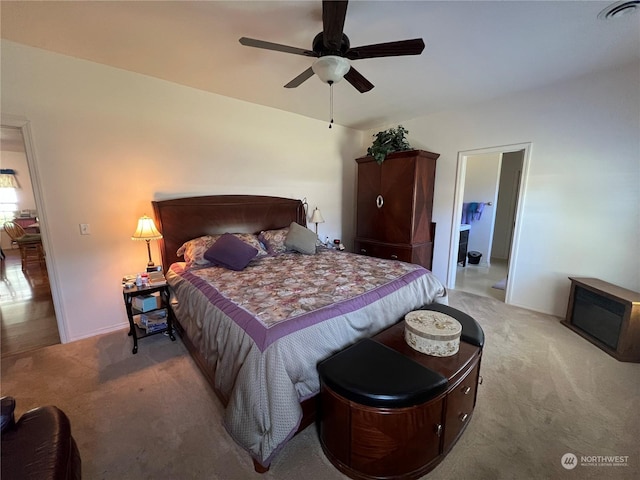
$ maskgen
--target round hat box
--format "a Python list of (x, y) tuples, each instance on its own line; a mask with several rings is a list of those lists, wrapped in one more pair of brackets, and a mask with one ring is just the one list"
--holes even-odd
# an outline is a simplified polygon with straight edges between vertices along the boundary
[(454, 318), (441, 312), (426, 310), (418, 310), (407, 313), (405, 317), (405, 342), (415, 350), (425, 354), (440, 357), (445, 357), (455, 355), (459, 349), (460, 336), (462, 331), (462, 325)]

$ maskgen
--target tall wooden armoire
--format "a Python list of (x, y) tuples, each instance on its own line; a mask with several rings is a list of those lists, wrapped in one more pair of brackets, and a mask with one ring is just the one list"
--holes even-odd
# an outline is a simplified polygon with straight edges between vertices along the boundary
[(357, 191), (357, 216), (355, 252), (375, 257), (399, 260), (419, 264), (431, 270), (435, 224), (432, 224), (432, 208), (437, 154), (420, 150), (413, 150), (389, 154), (380, 166), (372, 156), (358, 158)]

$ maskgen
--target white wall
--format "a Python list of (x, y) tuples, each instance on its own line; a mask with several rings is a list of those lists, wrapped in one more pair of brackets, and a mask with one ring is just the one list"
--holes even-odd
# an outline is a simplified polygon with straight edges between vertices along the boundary
[[(30, 122), (38, 175), (42, 191), (41, 219), (48, 263), (60, 292), (57, 309), (63, 323), (62, 339), (68, 341), (123, 327), (126, 321), (120, 285), (122, 275), (143, 269), (147, 260), (145, 243), (130, 240), (139, 216), (152, 213), (151, 200), (210, 194), (261, 194), (308, 199), (310, 209), (318, 205), (326, 221), (319, 229), (321, 237), (343, 238), (349, 246), (353, 237), (353, 186), (355, 182), (355, 158), (362, 155), (362, 132), (336, 126), (329, 130), (324, 122), (243, 102), (137, 74), (13, 43), (2, 41), (1, 113), (24, 117)], [(80, 236), (78, 224), (90, 223), (92, 235)], [(152, 242), (154, 260), (160, 259), (156, 244)]]
[(635, 291), (640, 289), (640, 65), (636, 63), (622, 68), (598, 73), (533, 91), (509, 96), (464, 110), (446, 112), (401, 122), (409, 131), (409, 139), (413, 147), (440, 153), (438, 161), (434, 205), (434, 220), (437, 224), (433, 272), (444, 280), (447, 276), (451, 228), (452, 216), (458, 152), (483, 148), (532, 142), (530, 166), (525, 187), (519, 249), (515, 258), (516, 268), (511, 280), (512, 303), (535, 310), (565, 316), (569, 290), (568, 276), (596, 277)]
[[(146, 261), (145, 244), (129, 240), (140, 214), (151, 213), (150, 200), (186, 195), (240, 193), (306, 197), (311, 208), (319, 206), (327, 223), (318, 226), (321, 237), (341, 238), (350, 246), (353, 236), (355, 161), (370, 144), (371, 135), (387, 126), (363, 133), (337, 126), (327, 130), (326, 123), (204, 92), (152, 78), (8, 42), (2, 41), (1, 112), (29, 119), (43, 197), (40, 212), (48, 258), (61, 295), (56, 309), (63, 314), (63, 339), (72, 340), (123, 327), (126, 321), (119, 284), (120, 275), (141, 269)], [(620, 69), (601, 73), (527, 93), (510, 96), (466, 110), (441, 113), (403, 122), (413, 147), (439, 153), (433, 218), (438, 224), (434, 256), (434, 273), (446, 281), (458, 151), (529, 142), (533, 144), (529, 175), (525, 186), (520, 247), (512, 280), (512, 303), (540, 311), (564, 316), (570, 286), (566, 276), (594, 276), (633, 290), (640, 290), (640, 92), (639, 63)], [(91, 223), (92, 236), (79, 236), (78, 223)], [(155, 244), (152, 256), (160, 258)]]

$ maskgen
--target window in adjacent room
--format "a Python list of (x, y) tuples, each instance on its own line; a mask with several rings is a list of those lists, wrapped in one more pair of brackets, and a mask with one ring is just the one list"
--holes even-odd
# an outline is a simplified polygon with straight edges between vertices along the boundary
[(15, 188), (6, 187), (4, 188), (0, 188), (0, 223), (13, 220), (15, 215), (14, 214), (18, 207), (17, 204), (17, 196)]

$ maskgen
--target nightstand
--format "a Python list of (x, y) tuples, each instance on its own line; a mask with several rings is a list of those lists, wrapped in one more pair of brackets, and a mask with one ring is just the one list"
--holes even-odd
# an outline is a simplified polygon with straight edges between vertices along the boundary
[(123, 296), (130, 327), (128, 335), (133, 337), (133, 348), (132, 353), (136, 355), (138, 348), (138, 340), (153, 335), (165, 333), (172, 341), (176, 341), (173, 331), (173, 313), (170, 304), (170, 295), (169, 286), (165, 283), (152, 285), (128, 288), (123, 287)]

